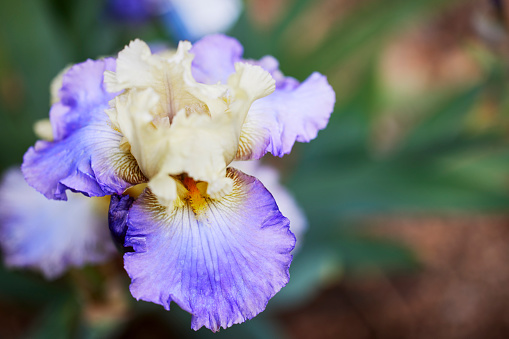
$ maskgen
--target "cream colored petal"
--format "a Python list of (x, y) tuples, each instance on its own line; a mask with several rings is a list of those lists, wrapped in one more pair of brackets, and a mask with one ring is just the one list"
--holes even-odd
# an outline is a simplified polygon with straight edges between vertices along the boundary
[(239, 130), (239, 138), (240, 136), (240, 131), (244, 122), (250, 107), (253, 102), (258, 99), (266, 96), (272, 93), (275, 89), (275, 81), (268, 72), (264, 70), (260, 67), (244, 63), (236, 63), (235, 66), (236, 72), (229, 77), (228, 82), (229, 87), (232, 88), (232, 95), (235, 99), (231, 102), (230, 109), (231, 112), (236, 112), (238, 116), (237, 121), (237, 127)]
[[(235, 64), (236, 72), (229, 77), (228, 84), (231, 88), (243, 90), (248, 98), (253, 101), (271, 94), (275, 89), (275, 81), (268, 72), (264, 70), (259, 66), (239, 62)], [(238, 92), (234, 94), (238, 98), (242, 98), (242, 94)]]
[(120, 52), (117, 59), (116, 72), (105, 71), (104, 81), (109, 92), (118, 92), (125, 89), (133, 87), (149, 87), (159, 80), (160, 73), (156, 70), (161, 68), (160, 58), (153, 58), (149, 46), (143, 41), (137, 39), (133, 41)]
[(180, 111), (175, 118), (170, 128), (168, 136), (170, 140), (168, 143), (167, 160), (164, 165), (164, 169), (174, 175), (186, 173), (196, 180), (211, 181), (224, 177), (226, 173), (226, 168), (229, 160), (236, 151), (236, 132), (230, 127), (228, 116), (224, 115), (219, 118), (215, 118), (205, 115), (191, 115), (187, 116), (184, 111)]
[(148, 181), (148, 186), (152, 192), (156, 195), (160, 204), (167, 207), (170, 208), (177, 197), (177, 187), (176, 183), (174, 179), (168, 175), (161, 172), (155, 176)]
[[(111, 104), (113, 108), (107, 111), (113, 126), (123, 134), (142, 171), (153, 183), (149, 184), (155, 195), (160, 195), (166, 206), (173, 198), (167, 191), (174, 188), (168, 184), (168, 177), (185, 174), (194, 180), (207, 183), (207, 194), (212, 198), (217, 199), (231, 192), (232, 182), (226, 176), (226, 168), (238, 153), (239, 141), (246, 116), (253, 101), (274, 92), (275, 82), (268, 72), (257, 66), (239, 63), (235, 65), (237, 72), (230, 77), (227, 84), (207, 85), (195, 82), (191, 72), (191, 65), (194, 56), (188, 52), (192, 45), (188, 42), (181, 42), (176, 52), (170, 56), (152, 55), (147, 45), (140, 41), (134, 41), (119, 54), (116, 73), (105, 73), (108, 90), (124, 90)], [(122, 147), (129, 149), (125, 142)]]
[(143, 173), (149, 178), (158, 173), (159, 163), (160, 148), (164, 148), (164, 139), (161, 138), (162, 131), (158, 131), (156, 127), (152, 124), (152, 116), (150, 112), (157, 104), (159, 97), (151, 88), (140, 91), (134, 90), (127, 96), (117, 96), (115, 99), (115, 107), (117, 114), (117, 121), (120, 130), (129, 143), (131, 152), (136, 159)]
[(239, 145), (235, 160), (242, 160), (259, 159), (266, 153), (266, 149), (269, 143), (270, 132), (266, 127), (266, 121), (262, 115), (252, 115), (248, 113), (243, 125), (242, 128), (239, 140)]
[(225, 196), (229, 195), (232, 192), (233, 188), (233, 184), (234, 184), (232, 179), (227, 177), (222, 177), (210, 182), (207, 188), (207, 194), (213, 199), (219, 200)]
[[(206, 105), (211, 115), (223, 114), (228, 107), (228, 103), (226, 99), (228, 96), (228, 86), (219, 84), (215, 85), (207, 85), (196, 82), (191, 71), (191, 66), (194, 55), (189, 53), (192, 45), (187, 41), (183, 42), (180, 42), (178, 50), (174, 57), (169, 60), (173, 62), (177, 62), (181, 68), (180, 73), (181, 71), (182, 80), (175, 79), (182, 83), (184, 91), (191, 95), (193, 101), (198, 100), (206, 104)], [(180, 96), (179, 101), (183, 99)]]

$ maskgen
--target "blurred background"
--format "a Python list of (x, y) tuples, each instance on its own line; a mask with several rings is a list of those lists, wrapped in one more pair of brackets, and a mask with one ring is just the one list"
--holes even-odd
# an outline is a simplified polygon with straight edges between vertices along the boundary
[(509, 114), (508, 77), (509, 55), (509, 1), (503, 0), (229, 0), (189, 1), (143, 0), (42, 0), (4, 1), (0, 1), (0, 170), (19, 165), (25, 150), (35, 142), (34, 122), (49, 115), (49, 83), (66, 65), (116, 53), (133, 38), (140, 38), (162, 48), (175, 46), (178, 39), (198, 40), (202, 35), (222, 31), (239, 39), (244, 46), (246, 59), (275, 55), (283, 72), (302, 81), (315, 70), (325, 74), (336, 92), (337, 104), (328, 126), (312, 143), (296, 145), (291, 155), (264, 161), (279, 170), (281, 179), (304, 212), (308, 226), (292, 263), (290, 283), (268, 303), (267, 310), (252, 320), (215, 334), (203, 328), (197, 332), (190, 330), (190, 316), (175, 305), (169, 313), (158, 305), (136, 301), (129, 295), (127, 274), (123, 271), (121, 253), (102, 265), (72, 269), (58, 280), (47, 282), (39, 273), (0, 267), (0, 338), (245, 338), (509, 338)]

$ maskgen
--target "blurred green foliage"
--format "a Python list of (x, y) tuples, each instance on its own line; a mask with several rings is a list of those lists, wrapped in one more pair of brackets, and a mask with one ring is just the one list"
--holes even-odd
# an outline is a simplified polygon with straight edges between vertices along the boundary
[[(373, 140), (380, 116), (387, 106), (378, 67), (380, 55), (390, 38), (414, 24), (453, 8), (462, 1), (416, 0), (367, 1), (334, 23), (323, 39), (311, 50), (298, 54), (293, 47), (302, 37), (292, 34), (295, 22), (323, 1), (294, 0), (272, 28), (261, 30), (245, 12), (230, 33), (244, 43), (246, 56), (256, 58), (270, 53), (278, 58), (285, 73), (302, 80), (315, 70), (327, 74), (337, 94), (337, 105), (328, 127), (311, 144), (297, 145), (293, 154), (283, 159), (284, 180), (306, 212), (310, 227), (292, 265), (290, 283), (269, 304), (268, 310), (252, 320), (215, 335), (213, 337), (274, 338), (281, 337), (281, 331), (272, 317), (273, 312), (308, 300), (327, 282), (347, 272), (364, 268), (398, 269), (415, 267), (417, 263), (411, 250), (398, 244), (356, 234), (367, 221), (367, 217), (388, 214), (504, 211), (509, 204), (508, 176), (509, 152), (504, 127), (507, 103), (506, 63), (495, 55), (484, 67), (485, 73), (477, 83), (459, 86), (438, 93), (430, 91), (412, 100), (417, 122), (410, 126), (389, 152), (377, 153)], [(89, 58), (114, 54), (135, 37), (151, 41), (172, 41), (156, 20), (143, 26), (131, 26), (109, 20), (104, 11), (104, 1), (25, 0), (0, 2), (0, 141), (2, 146), (1, 169), (21, 162), (24, 151), (36, 141), (31, 127), (34, 121), (47, 117), (49, 106), (49, 85), (53, 77), (67, 65)], [(0, 300), (18, 303), (37, 315), (27, 336), (37, 338), (94, 338), (121, 337), (127, 331), (133, 331), (133, 323), (150, 315), (162, 329), (179, 337), (212, 337), (208, 330), (189, 331), (190, 316), (175, 306), (170, 313), (158, 306), (132, 301), (129, 321), (95, 324), (83, 320), (84, 297), (75, 289), (73, 277), (67, 276), (50, 285), (36, 275), (14, 272), (1, 268), (0, 273)], [(498, 108), (501, 122), (475, 132), (467, 126), (472, 114), (487, 97)], [(124, 277), (124, 295), (128, 298), (128, 278)]]

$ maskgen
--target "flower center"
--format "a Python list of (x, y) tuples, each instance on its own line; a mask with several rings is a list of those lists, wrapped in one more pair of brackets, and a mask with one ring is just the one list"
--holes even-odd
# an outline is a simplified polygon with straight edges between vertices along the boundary
[[(188, 191), (187, 197), (185, 198), (189, 203), (195, 214), (199, 215), (204, 212), (206, 205), (206, 201), (203, 194), (198, 187), (196, 182), (190, 177), (185, 177), (182, 182)], [(202, 184), (201, 182), (197, 184)]]

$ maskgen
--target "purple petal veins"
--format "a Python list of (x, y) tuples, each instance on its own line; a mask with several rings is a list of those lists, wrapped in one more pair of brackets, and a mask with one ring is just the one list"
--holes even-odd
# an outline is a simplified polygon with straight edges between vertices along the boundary
[(197, 216), (187, 203), (170, 211), (158, 204), (156, 198), (148, 191), (142, 194), (128, 212), (126, 246), (133, 246), (134, 252), (124, 254), (125, 267), (132, 280), (131, 292), (135, 298), (160, 304), (169, 310), (171, 300), (193, 315), (192, 328), (196, 330), (203, 326), (215, 331), (249, 319), (265, 309), (268, 300), (288, 282), (289, 276), (288, 269), (292, 258), (290, 251), (295, 247), (295, 236), (290, 232), (288, 220), (281, 215), (273, 198), (258, 180), (233, 169), (229, 169), (227, 174), (235, 180), (234, 191), (220, 201), (209, 200), (206, 212)]
[(278, 169), (262, 163), (262, 161), (252, 160), (254, 161), (236, 161), (232, 163), (232, 166), (240, 170), (246, 174), (256, 177), (267, 189), (273, 196), (281, 213), (290, 220), (290, 230), (295, 236), (297, 240), (295, 248), (293, 252), (295, 254), (302, 244), (304, 236), (308, 226), (308, 222), (304, 213), (304, 212), (290, 192), (280, 182), (280, 175)]

